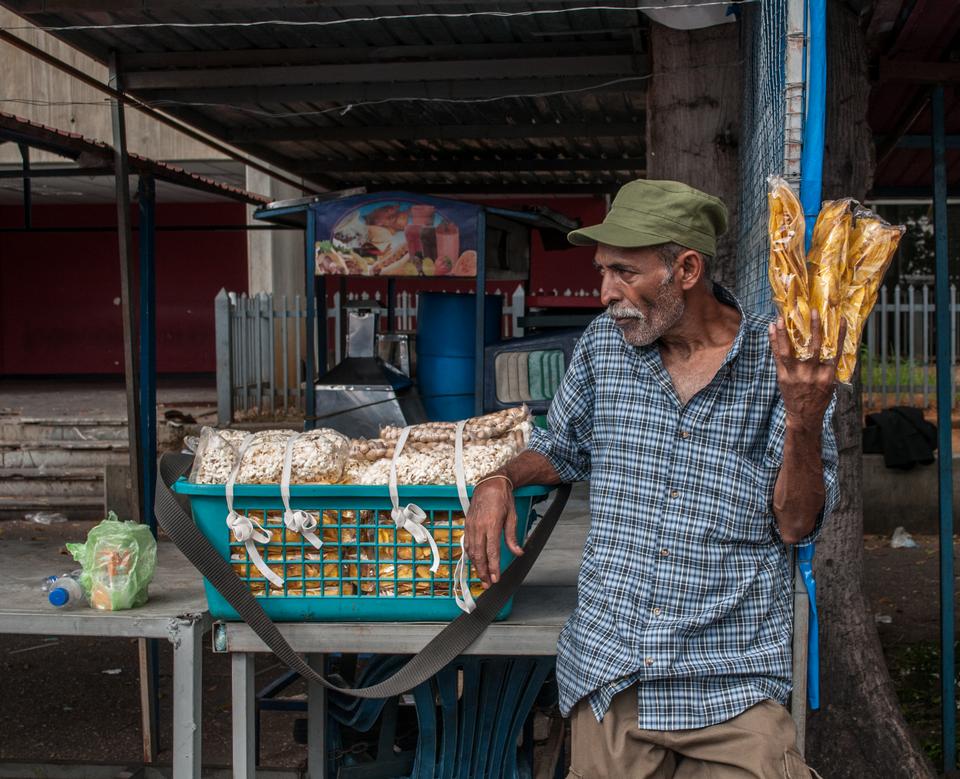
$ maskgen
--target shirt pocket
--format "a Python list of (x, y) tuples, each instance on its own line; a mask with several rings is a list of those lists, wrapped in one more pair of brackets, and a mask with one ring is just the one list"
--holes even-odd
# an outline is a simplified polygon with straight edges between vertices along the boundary
[(724, 466), (718, 478), (716, 489), (717, 500), (711, 512), (711, 536), (720, 543), (743, 544), (767, 544), (773, 539), (772, 529), (774, 520), (772, 507), (773, 493), (779, 469), (759, 465), (731, 449), (724, 455)]

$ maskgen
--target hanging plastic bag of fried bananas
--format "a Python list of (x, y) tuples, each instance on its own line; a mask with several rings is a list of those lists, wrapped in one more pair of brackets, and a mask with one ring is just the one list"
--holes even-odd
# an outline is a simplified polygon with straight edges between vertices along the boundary
[(787, 182), (779, 176), (770, 176), (768, 180), (769, 230), (770, 246), (768, 273), (773, 299), (779, 314), (783, 317), (786, 330), (795, 354), (801, 359), (807, 359), (812, 356), (810, 344), (812, 334), (811, 327), (807, 269), (804, 249), (805, 239), (805, 223), (801, 204)]
[(847, 333), (838, 364), (837, 377), (840, 382), (849, 385), (857, 360), (857, 355), (864, 326), (876, 301), (880, 285), (905, 230), (905, 226), (892, 226), (867, 209), (860, 208), (855, 211), (848, 249), (849, 280), (842, 305), (842, 317), (847, 321)]
[(837, 358), (840, 347), (838, 343), (843, 302), (851, 275), (848, 270), (852, 269), (848, 256), (848, 250), (854, 201), (850, 198), (824, 202), (815, 224), (808, 258), (809, 268), (808, 280), (810, 311), (816, 310), (819, 315), (821, 340), (820, 355), (821, 360), (833, 360)]

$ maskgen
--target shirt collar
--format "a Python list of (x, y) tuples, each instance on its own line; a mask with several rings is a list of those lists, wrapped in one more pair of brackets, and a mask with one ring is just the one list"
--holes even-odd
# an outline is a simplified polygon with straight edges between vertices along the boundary
[(740, 354), (746, 331), (747, 325), (747, 318), (740, 302), (731, 292), (717, 283), (713, 281), (713, 289), (715, 297), (724, 304), (734, 307), (738, 312), (740, 316), (740, 322), (736, 337), (721, 366), (721, 369), (737, 360)]

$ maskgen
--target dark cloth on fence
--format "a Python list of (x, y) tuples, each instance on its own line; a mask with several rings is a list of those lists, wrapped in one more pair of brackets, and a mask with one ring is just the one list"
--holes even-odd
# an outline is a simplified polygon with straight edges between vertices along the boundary
[(863, 435), (863, 453), (883, 453), (885, 465), (889, 468), (908, 470), (919, 464), (930, 464), (934, 462), (934, 452), (937, 447), (937, 427), (923, 418), (922, 411), (917, 408), (898, 406), (876, 413), (867, 415)]

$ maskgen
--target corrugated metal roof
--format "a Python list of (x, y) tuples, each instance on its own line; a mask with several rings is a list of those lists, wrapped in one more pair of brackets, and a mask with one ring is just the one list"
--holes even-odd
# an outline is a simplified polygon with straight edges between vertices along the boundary
[[(136, 28), (64, 30), (53, 33), (104, 62), (115, 49), (126, 89), (139, 98), (288, 171), (330, 188), (360, 186), (438, 191), (607, 191), (644, 172), (648, 22), (627, 0), (604, 2), (626, 11), (596, 10), (514, 17), (409, 18), (408, 11), (468, 13), (494, 9), (517, 11), (579, 7), (577, 3), (533, 2), (410, 4), (365, 3), (228, 0), (156, 3), (121, 0), (4, 0), (4, 4), (40, 27), (133, 24)], [(359, 16), (398, 17), (321, 26), (142, 27), (152, 23), (222, 24), (232, 22), (332, 22)]]
[[(885, 195), (921, 195), (925, 191), (932, 193), (933, 157), (929, 147), (929, 137), (932, 127), (930, 93), (933, 82), (919, 77), (919, 68), (942, 71), (942, 80), (945, 86), (945, 126), (947, 135), (960, 135), (960, 96), (956, 85), (960, 78), (956, 57), (958, 53), (957, 42), (960, 37), (960, 3), (935, 0), (902, 0), (896, 23), (878, 53), (877, 82), (871, 92), (868, 115), (869, 124), (877, 139), (877, 163), (874, 184), (875, 192)], [(960, 186), (960, 150), (950, 149), (946, 155), (948, 186)]]
[[(0, 139), (11, 140), (35, 148), (40, 148), (82, 163), (85, 168), (102, 167), (106, 169), (113, 165), (114, 151), (112, 147), (102, 142), (54, 128), (0, 111)], [(159, 180), (221, 196), (253, 205), (263, 205), (269, 202), (269, 198), (204, 177), (171, 164), (150, 159), (134, 153), (128, 153), (130, 172), (150, 175)]]

